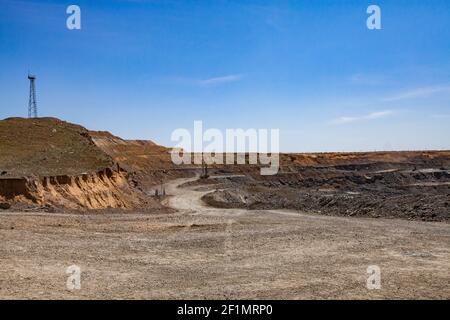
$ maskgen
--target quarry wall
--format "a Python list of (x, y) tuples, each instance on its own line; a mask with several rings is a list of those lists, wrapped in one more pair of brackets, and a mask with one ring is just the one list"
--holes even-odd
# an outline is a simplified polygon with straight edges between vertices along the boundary
[(49, 205), (73, 209), (133, 208), (139, 206), (142, 200), (141, 195), (131, 188), (128, 182), (126, 173), (122, 172), (117, 172), (108, 168), (94, 173), (89, 173), (72, 176), (66, 175), (39, 177), (0, 178), (0, 200), (12, 203), (16, 203), (40, 205)]

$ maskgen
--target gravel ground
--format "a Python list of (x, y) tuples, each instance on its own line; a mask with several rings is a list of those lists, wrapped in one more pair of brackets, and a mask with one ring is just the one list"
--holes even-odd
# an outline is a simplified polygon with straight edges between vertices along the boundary
[[(0, 299), (73, 299), (205, 299), (241, 298), (258, 299), (330, 299), (430, 298), (450, 299), (450, 225), (446, 223), (364, 218), (324, 216), (277, 210), (216, 209), (204, 207), (199, 198), (207, 192), (175, 187), (189, 180), (184, 179), (175, 182), (166, 190), (173, 196), (166, 202), (180, 212), (169, 214), (94, 214), (84, 215), (59, 213), (0, 213)], [(81, 289), (71, 291), (66, 288), (66, 268), (74, 264), (81, 268)], [(378, 265), (381, 271), (381, 290), (369, 290), (366, 286), (369, 265)]]

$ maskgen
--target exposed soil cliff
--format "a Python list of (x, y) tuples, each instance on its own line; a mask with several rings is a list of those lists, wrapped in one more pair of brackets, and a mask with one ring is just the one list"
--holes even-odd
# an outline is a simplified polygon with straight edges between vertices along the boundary
[(47, 207), (49, 206), (70, 209), (81, 209), (130, 208), (145, 207), (145, 204), (149, 204), (145, 196), (132, 188), (129, 184), (125, 172), (114, 172), (110, 169), (106, 169), (95, 173), (71, 176), (65, 175), (36, 178), (31, 177), (23, 178), (18, 178), (0, 179), (0, 200), (9, 203), (19, 203), (23, 205)]
[(134, 208), (162, 208), (157, 200), (146, 196), (142, 191), (135, 188), (129, 180), (129, 173), (115, 163), (111, 156), (102, 151), (93, 141), (89, 131), (82, 127), (52, 118), (25, 119), (19, 118), (10, 118), (0, 122), (0, 203), (3, 203), (5, 208), (10, 206), (47, 207), (56, 207), (68, 209), (94, 209), (117, 208), (129, 209)]

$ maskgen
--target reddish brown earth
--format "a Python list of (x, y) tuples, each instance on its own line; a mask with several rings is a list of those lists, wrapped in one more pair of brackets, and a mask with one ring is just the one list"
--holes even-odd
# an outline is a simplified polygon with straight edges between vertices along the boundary
[[(0, 121), (0, 201), (3, 207), (11, 206), (18, 208), (26, 207), (74, 209), (106, 209), (110, 208), (161, 209), (160, 198), (151, 197), (157, 188), (160, 195), (168, 182), (176, 178), (189, 177), (199, 172), (197, 165), (174, 165), (171, 160), (170, 149), (149, 141), (135, 140), (125, 140), (103, 131), (90, 131), (82, 127), (52, 118), (30, 119), (13, 118)], [(261, 177), (258, 165), (210, 165), (210, 174), (242, 175), (242, 177), (229, 178), (217, 185), (203, 200), (213, 206), (229, 208), (262, 209), (290, 209), (328, 215), (383, 217), (395, 217), (407, 219), (437, 221), (448, 221), (450, 216), (450, 151), (415, 151), (403, 152), (281, 154), (281, 165), (278, 175)], [(217, 183), (206, 180), (200, 183)]]
[[(210, 179), (185, 178), (199, 173), (198, 166), (174, 166), (170, 160), (169, 150), (150, 141), (124, 140), (106, 132), (95, 132), (55, 119), (19, 119), (0, 120), (0, 292), (0, 299), (68, 299), (72, 298), (95, 299), (191, 299), (218, 298), (283, 299), (450, 299), (450, 262), (449, 191), (450, 151), (353, 153), (282, 154), (280, 172), (274, 176), (261, 176), (257, 165), (210, 165)], [(81, 272), (81, 290), (68, 290), (66, 268), (72, 265), (80, 266)], [(367, 289), (367, 267), (377, 265), (381, 271), (381, 288), (374, 290)], [(151, 196), (156, 188), (167, 191), (165, 197)]]
[(130, 174), (125, 170), (119, 167), (111, 156), (101, 150), (94, 142), (90, 131), (80, 126), (72, 124), (53, 118), (26, 119), (20, 118), (11, 118), (0, 121), (0, 207), (24, 210), (38, 210), (53, 211), (57, 209), (85, 210), (92, 209), (148, 209), (159, 210), (163, 209), (158, 200), (149, 197), (143, 192), (130, 184)]
[(170, 180), (182, 177), (194, 176), (193, 166), (178, 166), (173, 164), (170, 153), (171, 149), (158, 145), (151, 141), (147, 140), (125, 140), (104, 131), (90, 131), (90, 135), (96, 146), (109, 156), (130, 174), (130, 180), (135, 187), (142, 190), (153, 190), (153, 187), (158, 186)]
[[(0, 283), (0, 299), (251, 299), (450, 299), (450, 229), (448, 223), (412, 221), (396, 219), (323, 216), (289, 210), (258, 210), (210, 208), (199, 199), (209, 190), (203, 186), (199, 192), (194, 188), (179, 187), (193, 182), (183, 179), (168, 183), (167, 190), (170, 196), (165, 203), (178, 211), (171, 214), (143, 214), (138, 211), (128, 214), (93, 214), (23, 213), (9, 212), (0, 213)], [(67, 268), (73, 264), (81, 268), (81, 289), (71, 291), (65, 286), (68, 278)], [(367, 288), (367, 267), (375, 265), (379, 267), (381, 279), (379, 290)]]

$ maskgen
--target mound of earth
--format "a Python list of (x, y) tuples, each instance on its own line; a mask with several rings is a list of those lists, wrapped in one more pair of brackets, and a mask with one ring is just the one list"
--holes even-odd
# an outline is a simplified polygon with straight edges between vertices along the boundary
[(180, 166), (173, 164), (170, 153), (171, 149), (158, 145), (152, 141), (148, 140), (126, 140), (105, 131), (91, 131), (89, 133), (97, 147), (107, 154), (117, 163), (131, 174), (134, 185), (144, 190), (150, 190), (156, 185), (160, 185), (172, 179), (184, 177), (194, 176), (196, 168), (191, 166), (185, 165)]
[(69, 123), (53, 118), (38, 118), (32, 119), (10, 118), (0, 121), (0, 202), (3, 208), (42, 208), (46, 209), (55, 207), (74, 210), (117, 208), (128, 209), (158, 209), (162, 208), (158, 200), (148, 196), (141, 190), (137, 189), (130, 180), (130, 174), (118, 165), (111, 156), (106, 153), (94, 143), (91, 132), (81, 126)]
[(89, 131), (80, 126), (59, 120), (55, 118), (38, 118), (34, 119), (11, 118), (0, 121), (0, 171), (4, 177), (41, 176), (72, 175), (94, 172), (113, 166), (113, 159), (97, 147), (90, 138)]
[(89, 134), (96, 146), (110, 156), (124, 168), (130, 171), (141, 171), (162, 169), (166, 169), (170, 167), (171, 162), (169, 153), (170, 149), (160, 146), (149, 140), (125, 140), (105, 131), (90, 131)]

